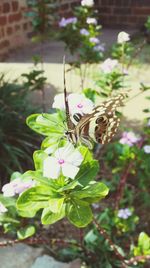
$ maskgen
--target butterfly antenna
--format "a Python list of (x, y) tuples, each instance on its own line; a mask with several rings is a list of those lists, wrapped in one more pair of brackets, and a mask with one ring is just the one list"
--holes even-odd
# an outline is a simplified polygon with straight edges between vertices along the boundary
[(64, 82), (64, 97), (65, 105), (66, 113), (66, 117), (67, 125), (68, 129), (72, 129), (73, 125), (73, 124), (70, 119), (69, 105), (68, 102), (67, 94), (66, 85), (65, 70), (65, 56), (64, 54), (63, 61), (63, 68)]

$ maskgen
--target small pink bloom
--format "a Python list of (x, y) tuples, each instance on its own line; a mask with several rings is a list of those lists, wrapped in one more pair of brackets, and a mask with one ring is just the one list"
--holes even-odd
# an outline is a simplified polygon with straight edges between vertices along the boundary
[(134, 132), (133, 132), (129, 131), (131, 132), (123, 132), (122, 137), (120, 140), (121, 145), (122, 144), (126, 144), (130, 146), (130, 147), (134, 145), (135, 144), (140, 141), (141, 138), (135, 135)]
[(6, 196), (15, 196), (16, 194), (20, 194), (19, 195), (26, 190), (34, 186), (35, 186), (35, 181), (32, 180), (24, 181), (19, 178), (14, 180), (9, 183), (5, 184), (2, 189), (3, 195)]

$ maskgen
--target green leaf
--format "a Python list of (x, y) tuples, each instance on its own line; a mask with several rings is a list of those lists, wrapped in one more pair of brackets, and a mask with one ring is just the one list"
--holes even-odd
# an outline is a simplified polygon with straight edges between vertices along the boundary
[[(19, 211), (20, 215), (26, 216), (27, 217), (31, 217), (35, 216), (36, 212), (42, 208), (44, 208), (48, 206), (49, 199), (57, 197), (57, 195), (53, 190), (51, 187), (45, 186), (38, 186), (29, 189), (21, 194), (17, 202), (17, 207)], [(23, 211), (23, 215), (22, 213)]]
[(147, 252), (148, 250), (150, 254), (150, 238), (146, 233), (142, 232), (141, 232), (139, 236), (138, 243), (138, 248), (139, 246), (142, 251), (143, 254), (144, 252), (144, 255), (148, 253)]
[(98, 238), (96, 234), (94, 234), (94, 230), (90, 230), (85, 236), (84, 239), (86, 243), (89, 243), (94, 244), (94, 243)]
[(20, 172), (13, 172), (10, 179), (11, 181), (19, 178), (23, 176), (22, 175)]
[(41, 170), (42, 172), (43, 168), (43, 161), (48, 157), (47, 153), (46, 153), (42, 150), (37, 150), (39, 151), (35, 151), (33, 155), (34, 163), (36, 171), (37, 170)]
[(92, 160), (88, 163), (82, 164), (76, 178), (78, 179), (79, 184), (84, 185), (82, 186), (86, 186), (91, 180), (95, 179), (96, 176), (99, 170), (99, 164), (96, 160)]
[(95, 183), (90, 185), (83, 189), (79, 191), (75, 191), (70, 194), (71, 195), (76, 198), (78, 199), (91, 198), (98, 199), (98, 200), (103, 198), (108, 194), (109, 190), (108, 188), (104, 183), (98, 182), (99, 183)]
[(71, 223), (77, 227), (80, 228), (87, 226), (92, 220), (93, 216), (92, 211), (88, 203), (80, 200), (71, 200), (66, 206), (66, 215)]
[(17, 220), (12, 217), (9, 216), (8, 213), (3, 213), (5, 214), (0, 214), (0, 222), (3, 223), (9, 223), (18, 224), (21, 222)]
[(28, 170), (30, 171), (25, 172), (22, 176), (23, 179), (27, 179), (27, 180), (31, 179), (36, 181), (42, 184), (43, 185), (51, 186), (51, 189), (52, 187), (55, 192), (56, 185), (55, 181), (53, 179), (49, 179), (44, 177), (43, 176), (41, 171), (34, 171)]
[(8, 208), (8, 207), (15, 206), (16, 202), (16, 199), (12, 197), (6, 197), (1, 194), (0, 195), (0, 202), (2, 202), (2, 204)]
[(20, 229), (20, 230), (17, 231), (17, 235), (18, 239), (22, 240), (32, 236), (34, 235), (36, 231), (35, 226), (31, 225), (29, 225), (25, 227)]
[(45, 136), (51, 136), (53, 140), (54, 138), (54, 133), (55, 135), (56, 140), (60, 139), (64, 134), (64, 128), (62, 118), (59, 113), (54, 113), (52, 114), (34, 114), (29, 116), (26, 121), (27, 125), (36, 132)]
[(63, 208), (64, 198), (52, 198), (54, 199), (50, 199), (49, 202), (49, 209), (54, 213), (58, 213), (60, 210), (61, 212), (62, 206)]
[(44, 209), (42, 213), (41, 220), (42, 224), (52, 224), (60, 220), (65, 217), (65, 207), (64, 205), (58, 213), (53, 213), (50, 209), (49, 207)]

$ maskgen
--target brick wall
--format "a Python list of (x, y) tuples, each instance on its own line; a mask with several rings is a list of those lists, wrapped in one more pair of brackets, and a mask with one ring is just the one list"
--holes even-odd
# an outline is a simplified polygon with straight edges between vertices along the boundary
[(99, 12), (99, 18), (102, 25), (110, 27), (120, 27), (122, 28), (126, 27), (131, 28), (141, 28), (145, 22), (147, 18), (148, 15), (150, 15), (150, 0), (94, 0), (96, 1)]
[(61, 17), (65, 16), (63, 17), (68, 17), (72, 15), (72, 10), (75, 6), (80, 5), (81, 1), (82, 0), (58, 0), (59, 8), (59, 14)]
[(26, 0), (0, 0), (0, 59), (3, 59), (10, 49), (16, 48), (28, 42), (27, 35), (31, 30), (31, 24), (28, 19), (28, 18), (24, 16), (24, 15), (26, 8)]
[[(150, 0), (96, 0), (94, 1), (98, 10), (98, 14), (100, 23), (104, 26), (106, 26), (110, 28), (122, 28), (122, 29), (127, 27), (130, 28), (141, 28), (145, 22), (147, 18), (148, 15), (150, 15)], [(72, 15), (71, 10), (74, 6), (81, 3), (81, 1), (79, 0), (58, 0), (60, 4), (60, 12), (59, 12), (61, 16), (67, 16), (65, 17)]]

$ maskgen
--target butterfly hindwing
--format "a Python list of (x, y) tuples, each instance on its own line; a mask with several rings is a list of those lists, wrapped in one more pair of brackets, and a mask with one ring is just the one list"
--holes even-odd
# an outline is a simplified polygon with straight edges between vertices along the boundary
[(75, 128), (75, 133), (77, 137), (77, 140), (85, 140), (89, 141), (92, 140), (99, 143), (104, 144), (109, 142), (115, 134), (118, 128), (120, 120), (116, 115), (115, 113), (118, 106), (122, 105), (122, 100), (123, 100), (125, 96), (124, 94), (120, 94), (120, 95), (102, 103), (102, 104), (94, 108), (91, 114), (84, 115), (79, 122)]

